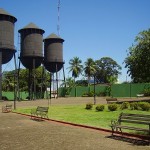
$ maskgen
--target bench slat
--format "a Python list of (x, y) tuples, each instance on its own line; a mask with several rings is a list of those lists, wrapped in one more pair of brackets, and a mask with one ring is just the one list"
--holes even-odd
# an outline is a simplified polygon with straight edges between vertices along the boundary
[(108, 98), (106, 99), (107, 103), (107, 104), (114, 103), (118, 102), (117, 98)]
[[(149, 136), (150, 134), (150, 115), (139, 114), (121, 113), (118, 118), (118, 121), (117, 122), (112, 120), (111, 122), (112, 134), (113, 136), (114, 130), (123, 129), (121, 128), (126, 129), (135, 130), (139, 131), (143, 131), (148, 132)], [(135, 127), (135, 124), (147, 125), (147, 129), (146, 127), (144, 128), (145, 127), (141, 128)], [(128, 125), (126, 124), (124, 123), (128, 123)], [(122, 133), (122, 130), (121, 131)]]
[(6, 106), (2, 106), (2, 112), (11, 112), (12, 110), (12, 104), (6, 104)]
[(119, 115), (124, 116), (128, 116), (141, 117), (150, 117), (150, 115), (149, 115), (143, 114), (145, 115), (141, 114), (132, 114), (128, 113), (130, 114), (126, 113), (122, 113)]
[(120, 123), (121, 122), (125, 122), (129, 123), (142, 124), (149, 125), (150, 123), (150, 122), (146, 122), (137, 120), (127, 120), (121, 119)]
[(136, 116), (121, 116), (118, 118), (122, 119), (133, 120), (137, 120), (150, 121), (150, 117), (145, 116), (141, 117), (140, 115), (140, 117)]
[(117, 128), (121, 128), (133, 130), (142, 131), (148, 131), (146, 132), (150, 131), (148, 129), (140, 128), (133, 127), (127, 126), (122, 126), (119, 125), (115, 127)]
[(39, 106), (35, 109), (37, 110), (33, 110), (32, 108), (31, 113), (31, 118), (34, 117), (34, 118), (37, 117), (45, 118), (46, 116), (48, 119), (48, 113), (49, 107), (43, 107)]

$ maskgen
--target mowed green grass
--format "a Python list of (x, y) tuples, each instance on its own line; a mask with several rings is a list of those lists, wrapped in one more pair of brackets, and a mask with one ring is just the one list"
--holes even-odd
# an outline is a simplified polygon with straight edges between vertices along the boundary
[[(102, 128), (107, 129), (111, 129), (110, 127), (111, 121), (112, 119), (116, 120), (121, 112), (131, 113), (140, 114), (150, 114), (150, 111), (134, 110), (132, 110), (128, 109), (124, 110), (110, 111), (108, 109), (106, 104), (105, 106), (105, 110), (103, 111), (96, 111), (95, 106), (90, 110), (85, 109), (85, 105), (51, 105), (53, 106), (49, 106), (49, 115), (48, 113), (49, 119), (51, 119), (68, 122), (85, 125)], [(21, 113), (26, 114), (30, 114), (32, 108), (19, 108), (21, 109), (18, 109), (15, 111)], [(145, 128), (148, 128), (148, 126), (145, 126)], [(137, 126), (142, 126), (140, 125), (134, 125)]]

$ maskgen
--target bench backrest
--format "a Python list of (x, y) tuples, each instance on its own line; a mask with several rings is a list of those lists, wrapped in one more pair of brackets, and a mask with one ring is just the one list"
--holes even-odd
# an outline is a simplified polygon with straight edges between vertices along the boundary
[(12, 108), (12, 104), (6, 104), (6, 108)]
[(139, 114), (135, 114), (121, 113), (118, 120), (119, 123), (124, 122), (130, 123), (143, 124), (150, 125), (150, 115)]
[(49, 108), (50, 107), (44, 107), (38, 106), (36, 110), (36, 111), (43, 112), (47, 113)]
[(117, 101), (117, 98), (107, 98), (106, 101)]

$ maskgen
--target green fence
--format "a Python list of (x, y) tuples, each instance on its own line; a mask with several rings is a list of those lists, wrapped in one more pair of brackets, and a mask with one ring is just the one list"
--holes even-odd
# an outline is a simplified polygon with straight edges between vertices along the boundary
[[(14, 92), (2, 92), (2, 97), (3, 95), (4, 99), (9, 100), (14, 100)], [(21, 92), (17, 94), (20, 94), (16, 97), (20, 97), (21, 100), (26, 100), (27, 99), (29, 95), (28, 92)], [(38, 92), (36, 94), (36, 99), (39, 99), (44, 98), (44, 93)]]
[(144, 93), (142, 92), (146, 89), (150, 89), (150, 84), (148, 83), (139, 83), (135, 84), (115, 84), (111, 86), (111, 95), (114, 97), (135, 97), (138, 95), (136, 94)]
[[(100, 93), (105, 93), (106, 96), (121, 97), (134, 97), (138, 96), (136, 95), (144, 92), (143, 91), (146, 89), (150, 89), (150, 83), (140, 83), (134, 84), (136, 83), (132, 84), (131, 83), (127, 84), (114, 84), (110, 86), (106, 85), (95, 85), (95, 91), (96, 95), (100, 95)], [(82, 86), (78, 87), (80, 86), (74, 87), (72, 88), (69, 94), (70, 97), (79, 97), (83, 96), (84, 93), (93, 92), (94, 90), (94, 85), (90, 85), (92, 86), (84, 87), (80, 87)], [(62, 88), (60, 88), (59, 90), (59, 94), (60, 98), (61, 96), (65, 96), (65, 90)]]
[[(146, 89), (150, 89), (150, 83), (138, 83), (136, 84), (114, 84), (110, 86), (106, 85), (96, 85), (95, 87), (95, 91), (96, 95), (101, 96), (105, 96), (122, 97), (134, 97), (138, 96), (136, 95), (144, 92), (143, 91)], [(86, 93), (94, 92), (94, 85), (90, 85), (92, 86), (82, 87), (81, 86), (73, 87), (70, 91), (69, 96), (72, 97), (81, 97), (85, 94), (86, 96)], [(8, 100), (14, 100), (14, 92), (2, 92), (2, 96), (5, 97), (7, 97)], [(36, 99), (44, 98), (48, 98), (49, 96), (49, 92), (45, 93), (36, 93)], [(64, 97), (66, 92), (67, 91), (63, 88), (59, 88), (59, 97)], [(27, 99), (28, 95), (28, 92), (20, 92), (20, 99)], [(101, 94), (105, 93), (105, 95), (101, 95)]]
[[(2, 96), (7, 98), (9, 100), (14, 100), (14, 92), (2, 92)], [(20, 99), (26, 99), (28, 95), (28, 93), (26, 92), (20, 92)]]
[[(80, 97), (87, 94), (91, 92), (94, 92), (94, 86), (92, 85), (93, 86), (81, 87), (82, 86), (73, 87), (70, 91), (69, 96), (72, 97)], [(108, 86), (106, 85), (98, 85), (96, 86), (95, 87), (95, 92), (96, 94), (105, 93), (109, 93), (107, 92)], [(66, 92), (64, 88), (60, 88), (59, 91), (59, 96), (63, 96), (61, 97), (65, 96), (65, 92)]]

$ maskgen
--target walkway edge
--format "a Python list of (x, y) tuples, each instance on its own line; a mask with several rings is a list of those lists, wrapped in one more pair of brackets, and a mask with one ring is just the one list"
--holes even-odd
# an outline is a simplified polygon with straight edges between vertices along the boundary
[[(44, 120), (56, 122), (58, 123), (70, 125), (80, 127), (91, 129), (102, 131), (112, 133), (112, 130), (102, 128), (90, 126), (86, 125), (73, 123), (69, 122), (62, 121), (51, 119), (43, 118)], [(137, 138), (142, 139), (146, 139), (147, 140), (148, 139), (149, 141), (149, 136), (140, 135), (128, 133), (127, 132), (123, 132), (123, 134), (119, 133), (121, 132), (116, 132), (116, 130), (114, 133), (122, 136), (123, 135), (124, 136)], [(16, 112), (11, 112), (13, 113), (22, 115), (30, 117), (32, 116), (30, 115)], [(41, 117), (37, 117), (35, 118), (39, 118)]]

